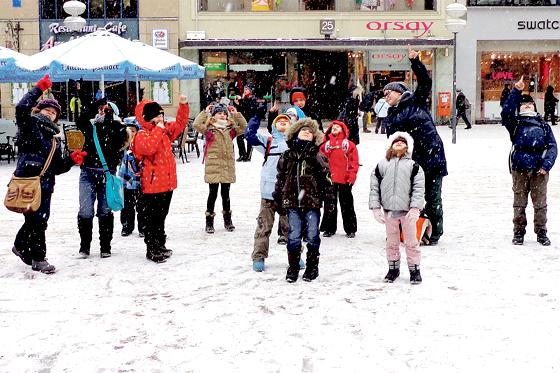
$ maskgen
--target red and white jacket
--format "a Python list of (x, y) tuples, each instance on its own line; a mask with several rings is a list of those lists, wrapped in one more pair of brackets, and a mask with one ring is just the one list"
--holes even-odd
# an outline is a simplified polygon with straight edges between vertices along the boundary
[[(357, 147), (352, 141), (348, 140), (349, 131), (347, 126), (343, 122), (338, 120), (334, 120), (325, 133), (325, 140), (319, 149), (328, 159), (331, 173), (331, 177), (334, 183), (343, 184), (354, 184), (356, 180), (359, 164), (359, 159)], [(332, 127), (335, 123), (342, 127), (342, 132), (335, 136), (332, 132)]]

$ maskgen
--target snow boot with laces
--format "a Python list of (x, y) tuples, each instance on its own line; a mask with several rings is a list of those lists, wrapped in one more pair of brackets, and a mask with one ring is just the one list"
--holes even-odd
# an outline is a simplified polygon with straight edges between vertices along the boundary
[(214, 221), (215, 213), (213, 212), (211, 213), (207, 211), (205, 213), (206, 217), (206, 221), (205, 232), (209, 234), (213, 234), (215, 232), (214, 227)]
[(232, 211), (230, 210), (228, 211), (222, 211), (223, 215), (224, 222), (224, 226), (227, 231), (231, 232), (235, 230), (235, 226), (233, 225), (231, 215), (232, 217)]
[(389, 261), (389, 269), (384, 279), (384, 282), (389, 283), (393, 283), (400, 275), (400, 261)]
[(547, 231), (545, 230), (541, 230), (537, 232), (537, 242), (544, 246), (549, 246), (551, 245), (551, 241), (550, 240), (547, 236)]

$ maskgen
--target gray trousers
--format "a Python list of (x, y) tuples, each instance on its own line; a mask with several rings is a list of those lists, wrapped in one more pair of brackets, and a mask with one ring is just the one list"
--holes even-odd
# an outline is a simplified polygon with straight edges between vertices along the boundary
[(512, 171), (512, 176), (513, 184), (512, 188), (514, 195), (513, 207), (514, 211), (513, 221), (514, 227), (514, 232), (525, 234), (526, 230), (527, 220), (525, 210), (528, 204), (528, 195), (530, 193), (534, 211), (534, 232), (544, 231), (546, 234), (547, 210), (547, 185), (549, 174), (542, 175), (532, 171)]
[[(274, 201), (265, 199), (261, 199), (261, 205), (259, 214), (257, 218), (257, 227), (254, 236), (254, 249), (252, 255), (252, 259), (255, 260), (263, 259), (268, 257), (269, 247), (269, 239), (274, 223), (276, 210), (274, 205)], [(287, 238), (289, 226), (288, 225), (288, 220), (286, 215), (280, 215), (278, 229), (278, 235)]]

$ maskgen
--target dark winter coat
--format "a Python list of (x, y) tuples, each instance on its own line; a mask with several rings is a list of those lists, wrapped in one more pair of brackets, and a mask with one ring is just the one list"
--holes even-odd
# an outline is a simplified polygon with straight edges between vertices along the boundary
[[(278, 206), (285, 209), (301, 208), (308, 209), (321, 208), (324, 201), (331, 201), (334, 195), (333, 186), (326, 158), (319, 151), (319, 147), (323, 140), (323, 134), (319, 131), (317, 122), (309, 118), (296, 122), (287, 132), (289, 149), (283, 153), (277, 165), (278, 174), (273, 198)], [(314, 135), (314, 141), (304, 142), (297, 138), (297, 134), (304, 125), (313, 129)]]
[(371, 91), (364, 95), (363, 99), (360, 104), (360, 110), (364, 112), (373, 112), (373, 106), (375, 99), (375, 91)]
[(549, 86), (546, 91), (544, 98), (544, 106), (545, 112), (547, 112), (554, 113), (556, 108), (557, 102), (559, 101), (554, 95), (554, 91), (553, 87)]
[[(59, 133), (59, 128), (47, 117), (38, 113), (32, 114), (32, 109), (35, 105), (38, 98), (42, 96), (42, 91), (37, 87), (35, 87), (25, 95), (16, 106), (16, 125), (18, 126), (17, 143), (19, 154), (17, 165), (14, 174), (18, 177), (30, 177), (39, 175), (48, 157), (52, 147), (52, 140), (55, 135)], [(55, 176), (67, 172), (74, 164), (67, 152), (63, 152), (60, 143), (60, 139), (56, 138), (56, 149), (50, 165), (41, 179), (41, 189), (46, 192), (53, 193), (55, 182)]]
[[(325, 132), (326, 140), (320, 147), (320, 152), (327, 157), (333, 182), (340, 184), (355, 184), (356, 179), (359, 166), (359, 159), (357, 147), (353, 142), (348, 139), (349, 131), (345, 124), (335, 119)], [(337, 124), (342, 127), (342, 132), (336, 136), (331, 133), (333, 124)]]
[(123, 148), (127, 140), (127, 134), (125, 125), (118, 120), (115, 120), (112, 113), (108, 113), (103, 116), (96, 119), (97, 109), (97, 102), (96, 102), (84, 109), (84, 110), (76, 122), (77, 128), (84, 134), (85, 142), (82, 150), (88, 152), (81, 167), (102, 169), (102, 165), (95, 145), (93, 133), (93, 126), (91, 120), (95, 120), (96, 130), (101, 149), (108, 166), (109, 170), (115, 170), (120, 163), (124, 153)]
[(426, 174), (430, 176), (444, 176), (448, 175), (447, 166), (443, 143), (437, 131), (427, 105), (427, 100), (431, 90), (432, 82), (427, 70), (420, 60), (417, 58), (411, 61), (411, 67), (417, 78), (418, 85), (414, 93), (406, 92), (402, 95), (400, 102), (395, 106), (389, 108), (388, 115), (384, 121), (388, 137), (392, 134), (398, 131), (409, 133), (414, 140), (415, 144), (414, 152), (412, 157), (423, 169)]
[(355, 88), (354, 86), (350, 91), (348, 96), (345, 101), (341, 112), (338, 119), (344, 122), (348, 128), (349, 132), (348, 139), (358, 146), (359, 143), (359, 128), (358, 119), (359, 113), (358, 113), (360, 101), (352, 94)]
[(534, 116), (528, 116), (516, 115), (521, 99), (521, 92), (517, 88), (513, 88), (504, 106), (501, 114), (502, 118), (502, 124), (508, 130), (512, 144), (512, 149), (510, 153), (510, 171), (537, 171), (541, 168), (548, 172), (553, 167), (557, 154), (557, 145), (551, 127), (544, 121), (540, 115)]
[(239, 104), (235, 105), (238, 111), (242, 114), (244, 118), (251, 118), (256, 115), (258, 106), (258, 104), (256, 100), (256, 97), (252, 95), (252, 96), (247, 97), (239, 99)]
[(470, 107), (470, 104), (467, 99), (463, 92), (459, 92), (457, 96), (456, 103), (456, 108), (458, 115), (464, 114)]
[(510, 92), (511, 92), (509, 88), (505, 87), (502, 91), (501, 93), (500, 100), (500, 106), (503, 107), (509, 96)]

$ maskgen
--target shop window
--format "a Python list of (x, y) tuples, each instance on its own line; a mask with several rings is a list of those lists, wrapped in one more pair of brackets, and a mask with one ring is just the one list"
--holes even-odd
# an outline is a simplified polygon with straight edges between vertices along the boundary
[(89, 18), (105, 18), (104, 15), (104, 4), (103, 0), (90, 0), (89, 14)]
[(124, 0), (123, 3), (123, 18), (136, 18), (138, 17), (137, 8), (137, 0)]
[(304, 10), (335, 10), (335, 1), (333, 0), (302, 0), (303, 6), (304, 6)]
[(121, 2), (118, 0), (107, 0), (106, 3), (106, 10), (107, 18), (121, 18)]
[(50, 0), (42, 0), (41, 3), (41, 18), (44, 19), (56, 19), (56, 4), (54, 1)]

